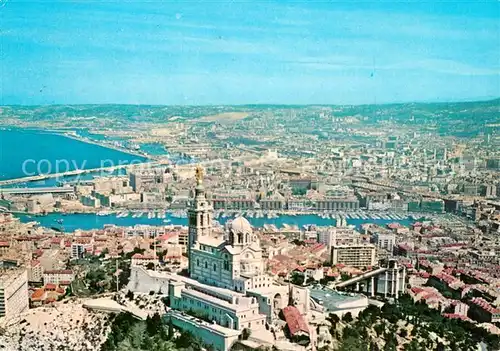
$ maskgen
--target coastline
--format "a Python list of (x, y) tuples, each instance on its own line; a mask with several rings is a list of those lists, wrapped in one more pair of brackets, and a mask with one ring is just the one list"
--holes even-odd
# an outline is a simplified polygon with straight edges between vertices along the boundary
[(79, 136), (76, 134), (71, 134), (69, 131), (65, 133), (60, 131), (51, 131), (55, 134), (69, 138), (78, 141), (94, 145), (103, 147), (131, 155), (140, 157), (145, 159), (145, 161), (153, 159), (152, 155), (145, 155), (141, 153), (132, 151), (132, 150), (108, 144), (109, 143), (100, 143), (97, 141), (83, 137)]
[[(41, 134), (54, 135), (87, 144), (96, 146), (122, 153), (123, 155), (138, 157), (140, 162), (133, 165), (146, 164), (155, 162), (155, 158), (111, 145), (80, 137), (70, 134), (75, 130), (64, 132), (60, 130), (36, 128), (24, 128), (16, 126), (2, 126), (2, 131), (33, 132)], [(132, 166), (126, 164), (117, 166), (101, 168), (96, 168), (78, 169), (61, 173), (38, 174), (36, 175), (24, 177), (10, 178), (0, 180), (0, 187), (2, 186), (54, 178), (74, 175), (91, 173), (106, 170), (125, 168)]]

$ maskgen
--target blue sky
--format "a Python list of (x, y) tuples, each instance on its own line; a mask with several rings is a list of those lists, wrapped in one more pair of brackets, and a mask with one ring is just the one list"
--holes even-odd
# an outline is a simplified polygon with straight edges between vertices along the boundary
[(91, 1), (75, 2), (1, 0), (1, 104), (127, 103), (132, 104), (231, 104), (264, 103), (313, 104), (318, 103), (351, 104), (420, 101), (449, 101), (482, 99), (500, 96), (500, 1), (445, 1), (352, 2), (276, 1), (163, 1)]

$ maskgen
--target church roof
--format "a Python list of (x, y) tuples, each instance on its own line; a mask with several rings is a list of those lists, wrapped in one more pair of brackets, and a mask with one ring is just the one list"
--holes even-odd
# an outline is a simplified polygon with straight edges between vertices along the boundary
[(201, 244), (213, 247), (218, 247), (225, 242), (223, 238), (219, 238), (207, 236), (201, 236), (198, 238), (198, 242)]
[(250, 224), (247, 219), (241, 216), (236, 218), (230, 223), (230, 229), (235, 233), (245, 233), (252, 232), (252, 228)]

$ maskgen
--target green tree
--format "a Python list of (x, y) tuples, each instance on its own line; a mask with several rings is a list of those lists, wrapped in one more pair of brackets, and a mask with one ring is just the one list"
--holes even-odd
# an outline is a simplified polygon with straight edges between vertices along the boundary
[(347, 312), (347, 313), (343, 315), (342, 320), (343, 322), (347, 323), (351, 323), (353, 320), (352, 314), (349, 312)]
[(304, 283), (304, 275), (300, 273), (296, 272), (293, 272), (290, 279), (291, 283), (297, 285), (303, 285)]
[(249, 338), (251, 334), (251, 330), (247, 328), (244, 328), (242, 331), (242, 340), (248, 340), (248, 338)]

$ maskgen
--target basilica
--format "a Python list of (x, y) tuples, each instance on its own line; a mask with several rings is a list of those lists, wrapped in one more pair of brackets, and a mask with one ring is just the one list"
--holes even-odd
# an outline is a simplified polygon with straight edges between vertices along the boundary
[(272, 279), (264, 273), (262, 253), (258, 236), (254, 234), (250, 224), (244, 217), (238, 217), (229, 223), (225, 234), (212, 231), (212, 218), (213, 210), (206, 198), (202, 182), (201, 170), (197, 170), (197, 183), (194, 200), (188, 214), (189, 222), (189, 240), (188, 244), (189, 272), (191, 278), (204, 283), (241, 292), (256, 288), (269, 287), (272, 283)]

